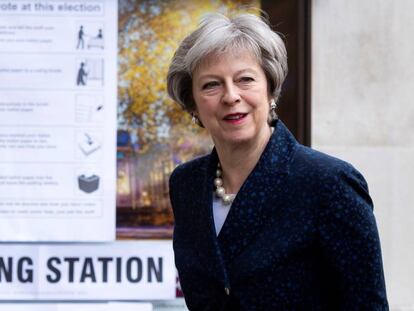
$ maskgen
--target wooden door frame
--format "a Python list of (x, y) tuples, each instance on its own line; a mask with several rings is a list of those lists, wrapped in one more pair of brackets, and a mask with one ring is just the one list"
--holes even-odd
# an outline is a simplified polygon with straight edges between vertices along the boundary
[(279, 102), (280, 106), (278, 113), (280, 117), (293, 133), (300, 143), (309, 146), (311, 145), (311, 4), (311, 0), (262, 0), (261, 3), (262, 10), (267, 14), (270, 22), (274, 30), (282, 34), (287, 48), (289, 72), (282, 89), (282, 94)]

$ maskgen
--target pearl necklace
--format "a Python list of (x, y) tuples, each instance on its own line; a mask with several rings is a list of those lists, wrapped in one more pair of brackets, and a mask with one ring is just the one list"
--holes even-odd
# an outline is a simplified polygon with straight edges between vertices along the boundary
[(223, 181), (221, 177), (222, 176), (222, 172), (220, 163), (218, 163), (216, 173), (216, 177), (214, 180), (214, 184), (216, 188), (215, 192), (217, 196), (218, 197), (222, 199), (224, 205), (230, 205), (233, 201), (236, 195), (234, 194), (226, 194), (223, 185)]

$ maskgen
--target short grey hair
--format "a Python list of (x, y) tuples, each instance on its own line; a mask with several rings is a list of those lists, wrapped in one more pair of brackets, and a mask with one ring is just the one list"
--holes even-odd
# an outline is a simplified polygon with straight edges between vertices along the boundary
[(232, 18), (216, 13), (205, 15), (201, 21), (198, 28), (186, 37), (181, 43), (175, 53), (170, 64), (167, 76), (167, 88), (169, 96), (186, 110), (192, 113), (196, 108), (192, 93), (192, 75), (195, 69), (203, 59), (212, 54), (243, 49), (247, 49), (255, 57), (265, 73), (268, 83), (269, 94), (276, 102), (279, 97), (282, 85), (287, 75), (287, 52), (283, 41), (279, 35), (270, 28), (267, 19), (251, 14), (241, 14)]

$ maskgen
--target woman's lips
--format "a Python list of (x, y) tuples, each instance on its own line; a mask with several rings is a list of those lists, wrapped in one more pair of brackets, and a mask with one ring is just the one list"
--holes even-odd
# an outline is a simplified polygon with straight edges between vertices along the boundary
[(232, 124), (238, 124), (242, 122), (245, 118), (247, 115), (247, 113), (233, 113), (235, 114), (230, 114), (225, 116), (223, 119), (225, 121)]

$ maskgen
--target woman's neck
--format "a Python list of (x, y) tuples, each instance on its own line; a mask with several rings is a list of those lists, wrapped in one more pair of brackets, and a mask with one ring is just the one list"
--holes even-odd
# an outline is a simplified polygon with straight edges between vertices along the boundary
[(248, 143), (241, 143), (233, 145), (225, 144), (215, 144), (217, 152), (222, 169), (222, 176), (224, 187), (227, 193), (231, 193), (236, 194), (257, 163), (269, 140), (271, 135), (271, 128), (266, 128), (260, 136), (260, 138)]

